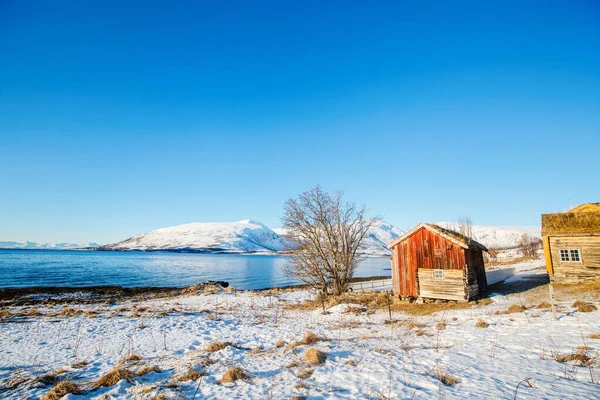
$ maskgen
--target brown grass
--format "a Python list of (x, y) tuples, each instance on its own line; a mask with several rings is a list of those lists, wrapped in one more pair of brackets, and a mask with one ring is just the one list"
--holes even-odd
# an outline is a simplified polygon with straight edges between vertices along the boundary
[(435, 371), (434, 377), (436, 378), (446, 386), (452, 386), (460, 382), (460, 380), (455, 376), (451, 374), (446, 370), (442, 370), (441, 368)]
[(438, 330), (445, 330), (447, 325), (446, 326), (446, 322), (442, 320), (443, 321), (438, 322), (435, 327)]
[(600, 292), (600, 279), (597, 280), (579, 283), (573, 284), (555, 284), (555, 291), (561, 295), (567, 297), (578, 297), (582, 295), (593, 294), (598, 300), (598, 295)]
[[(455, 303), (451, 301), (439, 303), (432, 303), (420, 304), (394, 300), (390, 308), (394, 311), (402, 311), (412, 315), (430, 315), (436, 312), (458, 309), (466, 309), (478, 305), (484, 305), (489, 304), (493, 301), (487, 298), (466, 303)], [(381, 292), (356, 292), (352, 293), (346, 293), (340, 296), (330, 296), (325, 299), (325, 304), (326, 308), (330, 308), (339, 304), (348, 303), (358, 304), (369, 309), (387, 309), (388, 306), (386, 294)], [(321, 301), (318, 297), (317, 299), (299, 303), (287, 304), (285, 308), (303, 310), (313, 310), (321, 307)]]
[(27, 315), (32, 316), (38, 316), (42, 315), (39, 311), (37, 307), (32, 307), (27, 313)]
[(227, 342), (215, 341), (208, 346), (206, 350), (208, 352), (216, 352), (224, 349), (234, 344), (231, 342)]
[(537, 306), (537, 308), (542, 309), (550, 309), (552, 307), (551, 303), (545, 301), (541, 301)]
[[(303, 382), (301, 381), (295, 385), (294, 388), (297, 389), (304, 389), (309, 387)], [(303, 400), (306, 398), (302, 396), (296, 396), (290, 399), (290, 400), (295, 398), (299, 398)]]
[(288, 347), (288, 348), (292, 348), (297, 347), (302, 345), (306, 345), (313, 344), (318, 342), (327, 340), (326, 338), (320, 337), (309, 331), (305, 335), (301, 340), (292, 342)]
[(124, 379), (129, 382), (133, 382), (133, 376), (132, 372), (128, 369), (120, 366), (118, 366), (109, 371), (108, 373), (101, 377), (92, 384), (92, 388), (97, 389), (101, 387), (107, 387), (112, 386), (116, 384), (120, 381)]
[(220, 382), (221, 384), (226, 383), (232, 383), (239, 380), (249, 380), (250, 378), (243, 369), (237, 366), (235, 366), (228, 369), (223, 376)]
[(488, 323), (482, 319), (479, 319), (475, 325), (475, 327), (482, 328), (487, 328), (489, 327), (489, 323)]
[(50, 390), (47, 394), (42, 397), (42, 400), (59, 400), (64, 396), (68, 394), (82, 394), (81, 390), (77, 384), (66, 380), (59, 383)]
[(579, 312), (589, 312), (596, 311), (599, 309), (593, 304), (578, 300), (578, 301), (573, 302), (572, 307), (576, 307)]
[(519, 305), (513, 304), (506, 310), (506, 313), (510, 314), (513, 313), (520, 313), (525, 311), (525, 309), (523, 306)]
[(282, 340), (277, 340), (276, 344), (275, 342), (275, 347), (278, 348), (284, 347), (285, 346), (285, 342)]
[(600, 333), (589, 333), (587, 336), (587, 337), (592, 339), (596, 339), (600, 340)]
[(308, 368), (298, 372), (297, 376), (302, 379), (306, 379), (313, 375), (314, 370), (310, 368)]
[(83, 311), (72, 308), (69, 307), (64, 309), (60, 312), (61, 317), (62, 316), (74, 317), (73, 316), (83, 313), (81, 312)]
[(306, 352), (303, 359), (314, 365), (318, 365), (323, 364), (326, 360), (327, 359), (327, 355), (319, 350), (315, 348), (311, 348), (306, 351)]
[(346, 361), (343, 363), (346, 365), (354, 366), (356, 366), (359, 364), (354, 360), (350, 359)]
[(78, 360), (80, 361), (76, 361), (71, 364), (71, 367), (77, 369), (81, 369), (87, 366), (90, 363), (86, 360)]
[(131, 353), (131, 354), (126, 357), (125, 357), (123, 361), (128, 362), (140, 361), (143, 360), (143, 357), (135, 353)]
[(137, 370), (135, 374), (138, 376), (141, 376), (146, 375), (153, 372), (157, 373), (161, 373), (162, 371), (158, 366), (154, 365), (145, 365), (147, 366), (143, 366)]
[(176, 376), (177, 381), (182, 382), (195, 381), (199, 379), (201, 377), (206, 375), (205, 372), (196, 370), (196, 369), (190, 367), (185, 373)]
[(563, 354), (557, 353), (553, 354), (553, 358), (557, 361), (563, 363), (574, 361), (577, 365), (584, 366), (589, 366), (594, 364), (595, 360), (591, 357), (589, 355), (585, 350), (581, 350), (576, 352), (568, 354)]

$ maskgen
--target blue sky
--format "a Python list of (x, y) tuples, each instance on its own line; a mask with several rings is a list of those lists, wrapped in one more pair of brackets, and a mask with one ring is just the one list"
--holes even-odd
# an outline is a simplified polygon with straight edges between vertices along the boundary
[(349, 200), (365, 203), (373, 213), (404, 229), (422, 221), (454, 220), (468, 214), (477, 225), (538, 225), (541, 213), (565, 210), (571, 204), (600, 200), (600, 4), (595, 1), (437, 1), (417, 2), (293, 1), (279, 2), (217, 1), (181, 2), (53, 1), (1, 1), (0, 7), (0, 240), (110, 242), (161, 227), (196, 221), (233, 221), (250, 218), (278, 227), (283, 201), (319, 183), (326, 189), (344, 189)]

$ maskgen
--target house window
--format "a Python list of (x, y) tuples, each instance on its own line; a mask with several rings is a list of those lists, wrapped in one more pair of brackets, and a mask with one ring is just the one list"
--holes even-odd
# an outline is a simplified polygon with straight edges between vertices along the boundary
[(579, 249), (560, 249), (560, 256), (561, 262), (581, 262), (581, 258), (580, 251)]
[(433, 269), (433, 279), (440, 279), (438, 280), (444, 279), (444, 270), (439, 269), (435, 269), (434, 271)]

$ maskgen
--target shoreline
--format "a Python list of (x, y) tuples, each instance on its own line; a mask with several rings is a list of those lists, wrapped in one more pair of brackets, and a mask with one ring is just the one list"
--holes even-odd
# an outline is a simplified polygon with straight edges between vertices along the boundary
[[(262, 292), (276, 290), (296, 290), (309, 288), (307, 284), (268, 287), (259, 289), (232, 289), (228, 282), (222, 281), (205, 281), (190, 286), (168, 287), (151, 286), (125, 287), (116, 285), (96, 286), (39, 286), (15, 288), (0, 288), (0, 304), (7, 306), (30, 305), (45, 303), (75, 303), (86, 304), (107, 301), (119, 301), (127, 299), (145, 300), (162, 297), (170, 297), (202, 291), (214, 286), (237, 292)], [(389, 276), (371, 276), (369, 277), (355, 277), (350, 282), (361, 282), (382, 279), (389, 279)]]

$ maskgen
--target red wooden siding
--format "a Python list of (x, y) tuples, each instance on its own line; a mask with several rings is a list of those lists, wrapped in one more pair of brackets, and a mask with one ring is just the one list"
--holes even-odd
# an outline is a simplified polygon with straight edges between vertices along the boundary
[(395, 293), (401, 296), (417, 297), (419, 292), (418, 290), (417, 273), (418, 268), (435, 269), (462, 269), (465, 265), (465, 258), (464, 249), (441, 236), (422, 227), (393, 247), (394, 252), (392, 270)]

